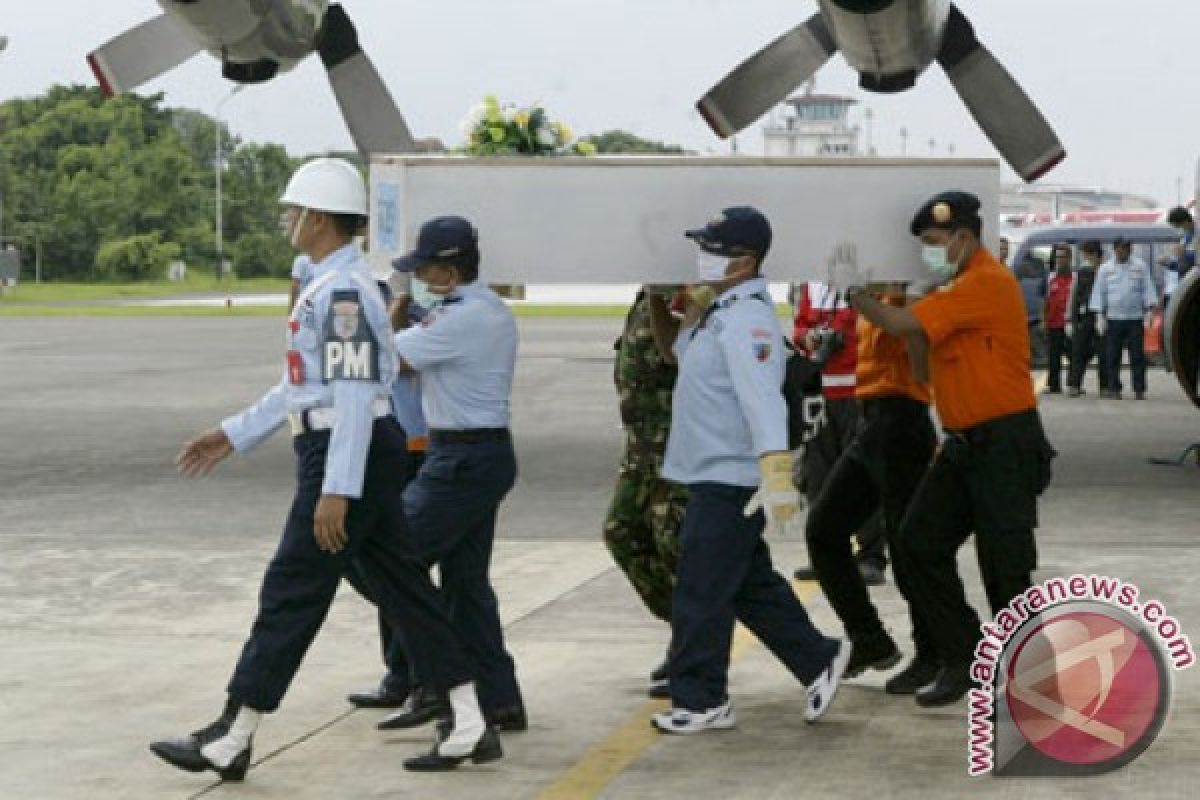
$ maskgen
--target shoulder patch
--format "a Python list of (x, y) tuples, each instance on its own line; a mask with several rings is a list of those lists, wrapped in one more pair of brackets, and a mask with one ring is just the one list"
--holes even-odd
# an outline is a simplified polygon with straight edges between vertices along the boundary
[(325, 383), (341, 380), (379, 381), (378, 344), (366, 318), (358, 289), (338, 289), (333, 292), (323, 333), (322, 360), (322, 378)]
[(772, 343), (755, 339), (752, 343), (752, 349), (755, 359), (760, 363), (766, 363), (770, 358), (772, 350)]

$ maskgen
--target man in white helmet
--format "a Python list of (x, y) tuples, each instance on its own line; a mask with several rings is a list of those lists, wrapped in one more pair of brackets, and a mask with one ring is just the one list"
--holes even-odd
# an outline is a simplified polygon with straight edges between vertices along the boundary
[(453, 725), (428, 754), (405, 761), (406, 769), (449, 770), (469, 757), (478, 764), (502, 757), (499, 741), (483, 719), (476, 697), (471, 666), (447, 617), (445, 607), (410, 539), (397, 482), (410, 469), (405, 433), (393, 418), (389, 396), (398, 366), (387, 309), (353, 239), (367, 217), (367, 191), (356, 168), (341, 159), (315, 159), (295, 172), (280, 202), (289, 208), (287, 232), (292, 245), (313, 260), (315, 279), (299, 297), (288, 319), (286, 365), (282, 381), (253, 405), (186, 444), (176, 460), (182, 474), (203, 476), (234, 451), (245, 454), (289, 422), (298, 461), (298, 483), (281, 541), (262, 581), (259, 612), (230, 681), (226, 709), (214, 723), (183, 738), (152, 743), (151, 751), (173, 765), (192, 772), (214, 770), (225, 780), (242, 780), (250, 761), (252, 740), (262, 715), (276, 710), (325, 617), (351, 558), (369, 580), (381, 609), (410, 636), (408, 652), (426, 683), (448, 694), (454, 713)]

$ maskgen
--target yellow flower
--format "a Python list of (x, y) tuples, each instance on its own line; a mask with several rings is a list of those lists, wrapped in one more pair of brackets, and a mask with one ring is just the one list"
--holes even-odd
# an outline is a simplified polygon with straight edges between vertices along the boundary
[(520, 111), (515, 115), (514, 122), (521, 128), (527, 128), (531, 117), (530, 113), (526, 111)]
[(565, 124), (560, 122), (561, 123), (556, 123), (556, 129), (559, 136), (562, 141), (567, 142), (571, 141), (574, 137), (574, 133), (572, 129)]

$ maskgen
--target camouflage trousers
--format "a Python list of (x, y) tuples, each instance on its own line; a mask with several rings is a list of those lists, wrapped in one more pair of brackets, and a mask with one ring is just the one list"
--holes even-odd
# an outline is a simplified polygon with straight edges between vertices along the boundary
[(666, 481), (653, 469), (638, 469), (622, 464), (604, 527), (604, 541), (617, 564), (627, 577), (649, 611), (655, 616), (669, 623), (671, 619), (672, 600), (678, 555), (678, 534), (686, 506), (688, 493), (685, 487)]

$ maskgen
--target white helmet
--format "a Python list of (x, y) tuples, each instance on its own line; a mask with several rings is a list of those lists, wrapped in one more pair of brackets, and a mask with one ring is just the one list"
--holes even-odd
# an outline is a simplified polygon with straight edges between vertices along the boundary
[(333, 158), (317, 158), (306, 163), (294, 172), (280, 200), (280, 204), (331, 213), (368, 216), (368, 197), (365, 184), (357, 168), (346, 160)]

